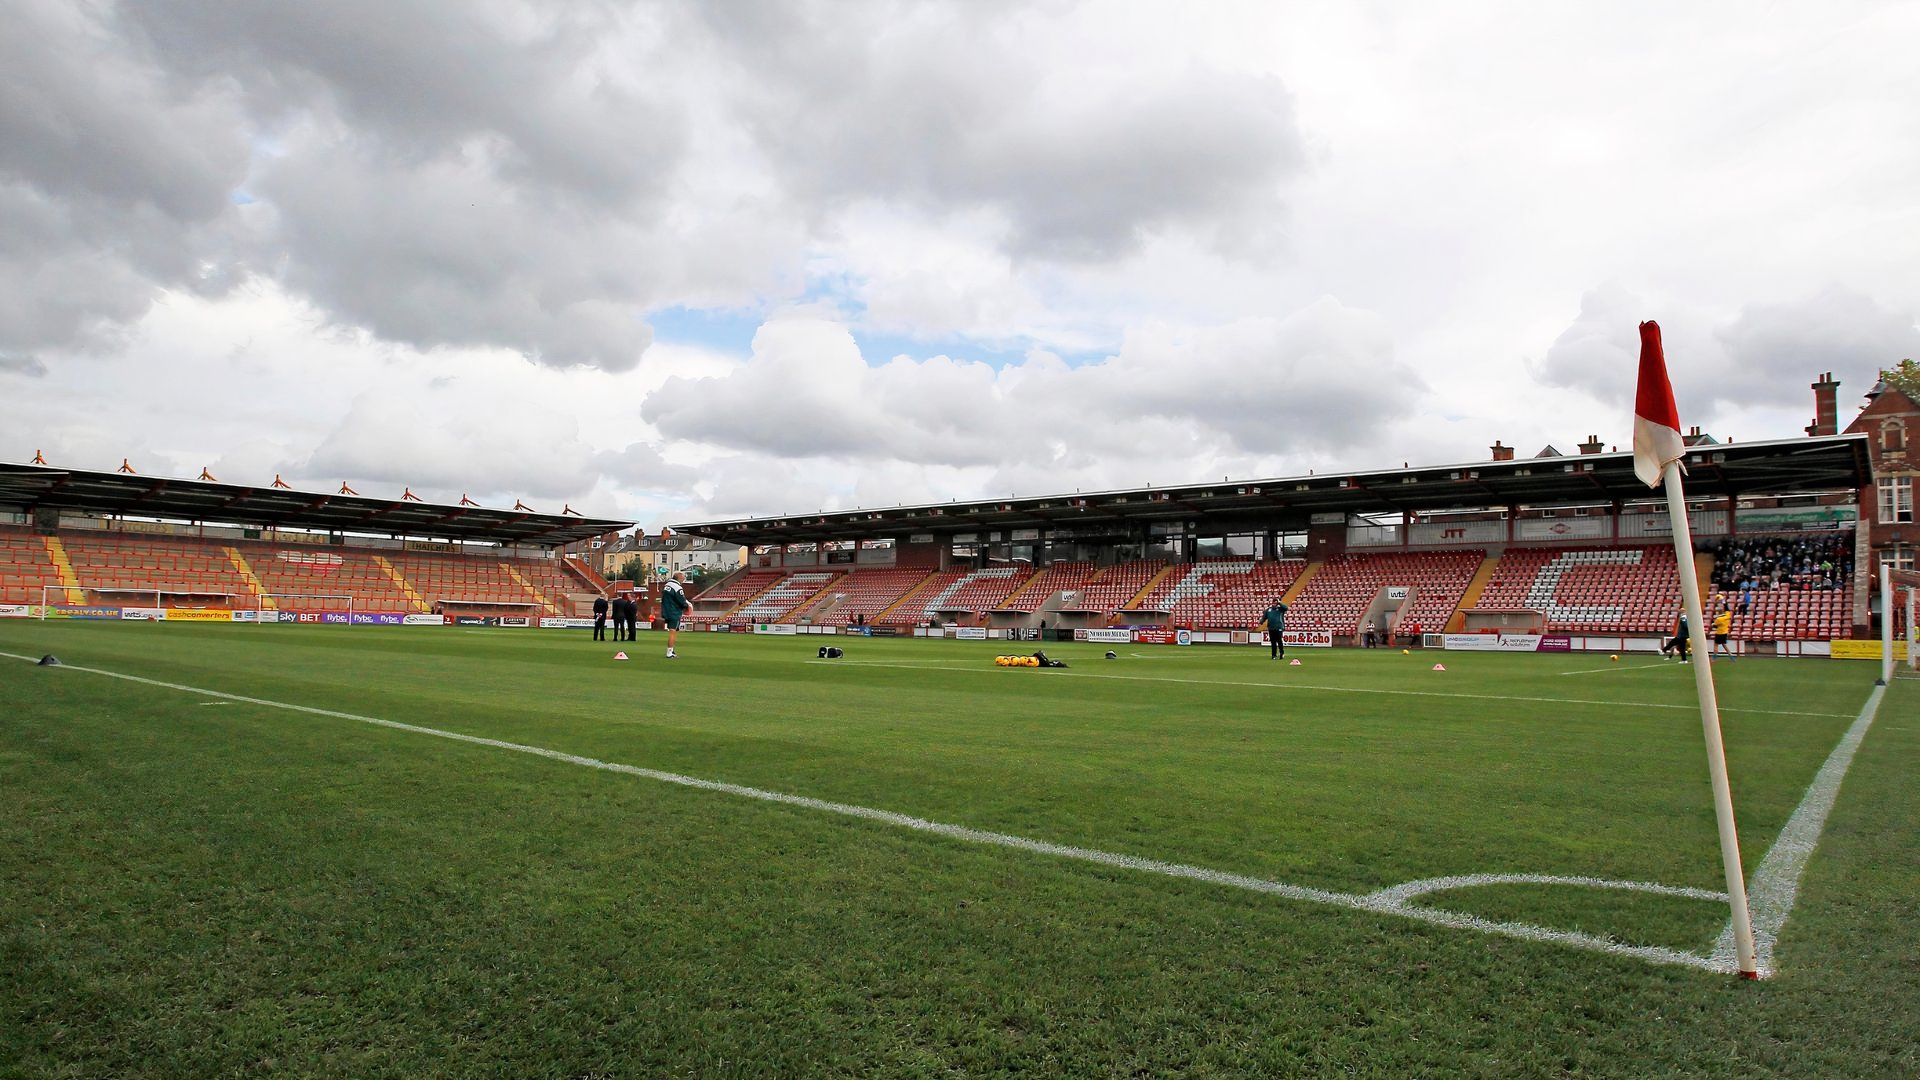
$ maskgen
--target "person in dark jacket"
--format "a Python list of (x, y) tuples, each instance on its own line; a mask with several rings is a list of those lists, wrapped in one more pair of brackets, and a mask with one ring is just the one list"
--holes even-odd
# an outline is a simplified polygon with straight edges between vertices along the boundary
[(592, 605), (593, 621), (593, 641), (606, 641), (605, 631), (610, 607), (608, 600), (604, 597), (596, 597)]
[(1270, 650), (1270, 658), (1276, 660), (1284, 656), (1284, 628), (1288, 606), (1276, 597), (1269, 608), (1263, 613), (1256, 629), (1264, 628), (1269, 636)]

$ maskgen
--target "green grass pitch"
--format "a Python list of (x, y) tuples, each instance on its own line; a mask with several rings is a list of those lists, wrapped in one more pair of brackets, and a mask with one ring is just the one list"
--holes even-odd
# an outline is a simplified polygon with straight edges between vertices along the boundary
[[(0, 657), (0, 1075), (1098, 1075), (1354, 1073), (1376, 1075), (1913, 1075), (1920, 1032), (1920, 683), (1896, 680), (1852, 766), (1764, 982), (987, 843), (361, 722), (108, 677), (84, 668), (451, 732), (1043, 842), (1349, 895), (1452, 874), (1549, 874), (1723, 889), (1690, 669), (1652, 659), (1300, 650), (1296, 668), (1251, 648), (1058, 646), (1069, 671), (994, 668), (1002, 644), (844, 638), (845, 660), (818, 662), (820, 639), (688, 634), (670, 663), (657, 633), (622, 647), (556, 631), (0, 622), (0, 653), (60, 656), (64, 670)], [(1875, 664), (1754, 660), (1716, 667), (1745, 862), (1751, 874), (1870, 694)], [(1726, 906), (1699, 898), (1561, 885), (1503, 884), (1436, 892), (1420, 903), (1452, 912), (1698, 954), (1712, 949)]]

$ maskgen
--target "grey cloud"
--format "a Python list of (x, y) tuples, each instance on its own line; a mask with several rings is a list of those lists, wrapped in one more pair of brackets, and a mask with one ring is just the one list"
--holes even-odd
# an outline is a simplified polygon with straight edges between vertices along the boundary
[(4, 373), (34, 377), (43, 377), (48, 373), (44, 364), (34, 356), (0, 352), (0, 373)]
[(685, 137), (678, 112), (640, 90), (644, 83), (596, 59), (595, 48), (631, 20), (619, 4), (550, 5), (491, 0), (449, 5), (398, 0), (338, 0), (323, 4), (239, 4), (213, 0), (164, 0), (129, 5), (122, 11), (177, 73), (205, 80), (236, 79), (246, 87), (257, 119), (269, 125), (299, 111), (330, 106), (360, 138), (377, 140), (400, 161), (456, 153), (473, 138), (495, 138), (503, 149), (501, 171), (510, 179), (621, 204), (641, 194), (656, 194)]
[(465, 161), (432, 161), (405, 168), (380, 166), (343, 147), (305, 146), (297, 157), (276, 162), (262, 173), (257, 186), (272, 202), (271, 247), (284, 252), (283, 279), (314, 298), (337, 319), (367, 326), (382, 337), (427, 348), (439, 345), (503, 345), (551, 366), (592, 365), (619, 371), (634, 366), (651, 339), (651, 330), (619, 296), (646, 290), (645, 267), (627, 263), (626, 247), (644, 240), (619, 222), (548, 221), (525, 207), (515, 192)]
[(8, 30), (0, 39), (0, 187), (0, 352), (103, 344), (112, 340), (116, 328), (142, 315), (163, 287), (213, 292), (230, 280), (221, 270), (234, 217), (228, 194), (243, 173), (248, 153), (231, 96), (217, 87), (193, 92), (174, 86), (165, 73), (114, 35), (110, 20), (95, 7), (29, 0), (10, 9)]
[[(1833, 371), (1845, 383), (1872, 379), (1876, 370), (1920, 351), (1920, 337), (1912, 314), (1896, 312), (1859, 293), (1832, 286), (1803, 299), (1747, 305), (1734, 319), (1717, 323), (1692, 311), (1678, 311), (1660, 319), (1670, 375), (1684, 418), (1697, 417), (1701, 423), (1748, 409), (1768, 407), (1799, 408), (1808, 401), (1806, 384), (1824, 371)], [(1638, 368), (1638, 326), (1656, 307), (1616, 285), (1605, 285), (1584, 295), (1580, 313), (1532, 370), (1544, 383), (1582, 391), (1601, 401), (1620, 402), (1623, 410), (1630, 407)]]
[(1548, 348), (1542, 360), (1533, 366), (1534, 377), (1549, 385), (1585, 390), (1600, 400), (1630, 400), (1637, 371), (1638, 349), (1638, 323), (1648, 317), (1648, 307), (1640, 298), (1616, 284), (1610, 282), (1582, 295), (1579, 314)]
[(1725, 376), (1717, 385), (1719, 400), (1733, 404), (1768, 405), (1799, 404), (1807, 401), (1806, 384), (1823, 372), (1832, 371), (1844, 379), (1870, 380), (1902, 358), (1920, 356), (1920, 335), (1912, 312), (1895, 312), (1860, 294), (1835, 285), (1801, 301), (1746, 306), (1738, 318), (1715, 333), (1730, 360)]
[(595, 456), (595, 468), (625, 490), (649, 492), (658, 495), (686, 496), (700, 476), (700, 470), (666, 461), (654, 444), (641, 442), (631, 444), (618, 451), (604, 452)]
[(1153, 230), (1184, 225), (1221, 247), (1245, 249), (1261, 229), (1247, 225), (1281, 217), (1280, 186), (1301, 171), (1306, 158), (1290, 95), (1276, 79), (1189, 70), (1169, 79), (1122, 60), (1103, 73), (1098, 59), (1063, 71), (1032, 49), (1028, 35), (1072, 33), (1041, 25), (1033, 13), (994, 5), (884, 4), (779, 4), (745, 20), (733, 6), (703, 6), (722, 50), (732, 52), (745, 79), (742, 113), (789, 183), (811, 203), (836, 204), (872, 199), (913, 201), (940, 213), (997, 212), (1008, 221), (1012, 251), (1070, 260), (1097, 259), (1129, 253)]

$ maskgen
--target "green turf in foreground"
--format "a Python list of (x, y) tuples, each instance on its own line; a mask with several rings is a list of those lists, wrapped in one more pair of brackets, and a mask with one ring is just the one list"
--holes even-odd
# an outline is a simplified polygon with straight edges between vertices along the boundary
[[(193, 1075), (264, 1068), (345, 1074), (595, 1073), (1290, 1071), (1898, 1074), (1913, 1071), (1920, 991), (1914, 959), (1916, 694), (1897, 684), (1855, 764), (1779, 949), (1780, 975), (1765, 985), (950, 841), (377, 728), (5, 663), (0, 672), (0, 1059), (22, 1073)], [(1717, 889), (1721, 883), (1695, 713), (1687, 671), (1644, 664), (1572, 676), (1592, 658), (1447, 656), (1447, 674), (1399, 653), (1308, 653), (1301, 669), (1271, 664), (1254, 650), (1148, 649), (1110, 664), (1070, 647), (1071, 673), (991, 670), (992, 645), (855, 641), (845, 665), (811, 664), (812, 642), (699, 636), (671, 666), (643, 639), (626, 665), (580, 637), (540, 632), (0, 624), (0, 650), (421, 724), (1044, 839), (1354, 892), (1436, 875), (1492, 871), (1585, 874)], [(1868, 665), (1759, 661), (1723, 673), (1729, 747), (1749, 868), (1755, 864), (1867, 693)], [(1703, 951), (1725, 919), (1712, 905), (1619, 893), (1501, 886), (1428, 898), (1455, 909)]]

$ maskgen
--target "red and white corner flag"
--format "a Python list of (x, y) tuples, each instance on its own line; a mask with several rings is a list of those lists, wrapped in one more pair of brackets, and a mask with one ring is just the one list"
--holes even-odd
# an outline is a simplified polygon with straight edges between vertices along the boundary
[(1742, 977), (1758, 978), (1762, 971), (1746, 891), (1714, 683), (1687, 505), (1681, 473), (1686, 450), (1666, 366), (1658, 323), (1650, 321), (1640, 323), (1641, 349), (1635, 410), (1634, 447), (1636, 476), (1651, 487), (1661, 487), (1669, 465), (1676, 470), (1665, 492), (1684, 611), (1688, 622), (1693, 669), (1700, 706), (1729, 904), (1734, 968)]
[(1641, 343), (1633, 435), (1634, 465), (1636, 476), (1650, 487), (1660, 487), (1665, 466), (1683, 458), (1686, 450), (1679, 428), (1679, 420), (1665, 361), (1659, 326), (1655, 321), (1639, 323)]

